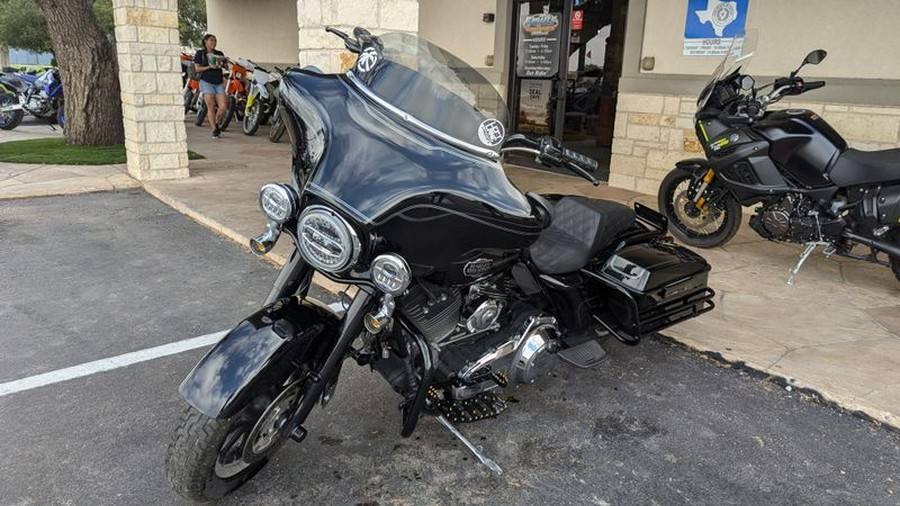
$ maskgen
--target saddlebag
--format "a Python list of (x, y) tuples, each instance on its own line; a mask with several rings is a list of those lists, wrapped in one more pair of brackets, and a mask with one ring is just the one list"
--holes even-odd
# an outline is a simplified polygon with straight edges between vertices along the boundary
[(686, 248), (673, 243), (657, 241), (652, 243), (637, 244), (624, 247), (605, 260), (589, 267), (591, 277), (597, 281), (606, 303), (598, 316), (616, 332), (624, 332), (635, 338), (660, 330), (713, 309), (715, 292), (707, 286), (710, 267), (704, 258)]

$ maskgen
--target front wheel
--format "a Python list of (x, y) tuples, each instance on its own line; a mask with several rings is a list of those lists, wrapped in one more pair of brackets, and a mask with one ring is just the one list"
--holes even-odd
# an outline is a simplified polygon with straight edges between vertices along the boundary
[(280, 114), (276, 114), (275, 118), (272, 123), (268, 138), (271, 142), (276, 143), (280, 142), (281, 139), (284, 134), (286, 129), (281, 117)]
[(742, 211), (741, 206), (730, 193), (706, 189), (704, 196), (706, 203), (698, 210), (693, 198), (700, 183), (690, 172), (677, 168), (669, 173), (660, 184), (658, 199), (659, 210), (668, 218), (670, 232), (680, 241), (691, 246), (703, 248), (710, 248), (722, 245), (732, 239), (739, 229)]
[(262, 123), (262, 101), (254, 101), (244, 116), (242, 123), (243, 127), (243, 134), (250, 136), (255, 135), (259, 127)]
[(300, 398), (301, 386), (298, 381), (284, 388), (276, 395), (261, 395), (252, 400), (237, 414), (227, 419), (213, 419), (188, 406), (182, 416), (166, 455), (166, 474), (175, 491), (191, 500), (204, 502), (221, 498), (239, 487), (257, 473), (286, 439), (289, 432), (288, 421)]
[[(22, 122), (24, 115), (24, 111), (20, 109), (17, 110), (0, 113), (0, 129), (5, 130), (11, 130), (16, 128)], [(14, 105), (18, 103), (18, 99), (14, 94), (8, 93), (0, 93), (0, 108)]]

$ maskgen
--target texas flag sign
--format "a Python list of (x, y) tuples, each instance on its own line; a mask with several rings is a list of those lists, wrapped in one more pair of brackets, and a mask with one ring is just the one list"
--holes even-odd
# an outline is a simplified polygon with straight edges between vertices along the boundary
[(684, 55), (701, 56), (724, 55), (730, 46), (731, 40), (735, 35), (743, 33), (745, 28), (749, 0), (688, 0), (684, 37)]

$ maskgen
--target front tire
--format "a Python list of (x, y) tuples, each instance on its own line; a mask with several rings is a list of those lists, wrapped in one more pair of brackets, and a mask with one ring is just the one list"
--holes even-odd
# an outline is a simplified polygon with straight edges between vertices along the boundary
[(274, 143), (278, 143), (281, 139), (285, 132), (286, 128), (279, 113), (275, 118), (272, 124), (268, 137), (269, 141)]
[[(0, 113), (0, 129), (5, 130), (13, 130), (22, 122), (24, 115), (24, 111), (21, 109), (5, 113)], [(0, 93), (0, 107), (12, 105), (18, 103), (18, 99), (14, 94), (8, 93)]]
[(704, 248), (716, 247), (726, 243), (732, 239), (740, 227), (742, 207), (729, 192), (715, 197), (709, 195), (710, 191), (706, 191), (709, 202), (703, 211), (695, 209), (692, 198), (692, 191), (697, 182), (692, 173), (683, 169), (675, 168), (661, 182), (658, 197), (658, 205), (661, 212), (666, 215), (669, 223), (669, 231), (680, 241), (690, 246)]
[(196, 501), (204, 502), (221, 498), (241, 486), (265, 466), (269, 458), (285, 441), (289, 432), (287, 420), (300, 399), (301, 383), (296, 382), (284, 388), (276, 395), (259, 395), (233, 417), (226, 419), (212, 419), (188, 405), (181, 418), (166, 455), (166, 474), (174, 490), (184, 497)]
[(259, 101), (254, 101), (249, 110), (244, 116), (242, 123), (243, 127), (243, 134), (250, 136), (254, 136), (262, 123), (262, 118), (263, 114), (262, 109), (262, 103)]

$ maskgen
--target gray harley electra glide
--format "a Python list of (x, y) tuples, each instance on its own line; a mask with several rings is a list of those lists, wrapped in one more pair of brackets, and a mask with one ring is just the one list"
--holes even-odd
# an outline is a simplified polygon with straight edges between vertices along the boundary
[[(445, 51), (406, 33), (375, 37), (358, 27), (351, 36), (330, 28), (358, 58), (352, 70), (342, 75), (325, 75), (313, 70), (287, 70), (278, 91), (283, 121), (292, 145), (292, 184), (265, 184), (258, 199), (268, 222), (266, 233), (250, 242), (255, 253), (266, 254), (283, 233), (296, 245), (262, 309), (235, 326), (197, 365), (179, 389), (188, 404), (167, 453), (167, 476), (178, 494), (199, 501), (221, 497), (251, 478), (286, 440), (303, 441), (307, 434), (304, 424), (313, 407), (331, 401), (342, 364), (347, 358), (380, 374), (400, 396), (400, 436), (410, 437), (422, 415), (432, 416), (459, 438), (487, 468), (500, 474), (501, 468), (461, 435), (454, 425), (496, 416), (506, 408), (503, 392), (544, 377), (560, 358), (579, 367), (592, 367), (605, 355), (596, 338), (598, 328), (627, 343), (712, 309), (713, 292), (707, 285), (709, 266), (704, 259), (667, 238), (665, 218), (648, 208), (574, 196), (523, 194), (508, 181), (498, 160), (504, 152), (528, 153), (544, 164), (567, 168), (591, 181), (596, 162), (561, 148), (555, 139), (505, 135), (507, 111), (496, 89), (473, 69)], [(343, 297), (343, 303), (326, 306), (307, 296), (314, 271), (356, 289)]]

